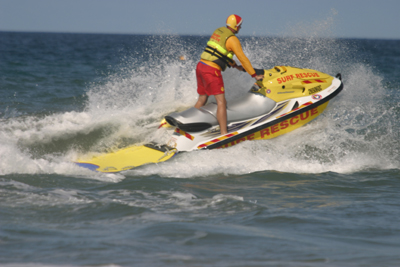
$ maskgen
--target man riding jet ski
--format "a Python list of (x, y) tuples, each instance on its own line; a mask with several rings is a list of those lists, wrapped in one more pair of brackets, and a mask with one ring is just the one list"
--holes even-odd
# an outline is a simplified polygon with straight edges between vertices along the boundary
[[(227, 66), (236, 68), (241, 71), (246, 71), (257, 80), (262, 80), (264, 74), (257, 74), (253, 68), (250, 62), (243, 52), (239, 39), (235, 36), (241, 28), (243, 20), (240, 16), (233, 14), (228, 17), (226, 23), (226, 27), (221, 27), (215, 30), (211, 36), (204, 51), (201, 55), (201, 59), (196, 68), (197, 86), (197, 91), (199, 95), (197, 102), (194, 107), (198, 109), (205, 105), (210, 95), (214, 95), (217, 103), (216, 118), (220, 126), (220, 134), (227, 134), (227, 121), (226, 104), (224, 84), (221, 72), (225, 70)], [(235, 54), (243, 66), (237, 65), (232, 56)]]

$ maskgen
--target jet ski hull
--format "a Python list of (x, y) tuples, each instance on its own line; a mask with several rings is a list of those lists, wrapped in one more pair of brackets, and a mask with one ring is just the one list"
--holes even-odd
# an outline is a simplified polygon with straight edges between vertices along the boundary
[(253, 129), (244, 133), (238, 135), (234, 137), (232, 141), (229, 139), (224, 140), (221, 142), (215, 142), (215, 146), (213, 142), (207, 143), (203, 146), (209, 149), (218, 148), (226, 148), (237, 144), (243, 141), (260, 140), (267, 139), (271, 139), (290, 132), (308, 123), (319, 116), (323, 112), (329, 103), (327, 102), (320, 105), (309, 110), (303, 112), (297, 115), (293, 114), (287, 118), (286, 118), (268, 123), (267, 124)]

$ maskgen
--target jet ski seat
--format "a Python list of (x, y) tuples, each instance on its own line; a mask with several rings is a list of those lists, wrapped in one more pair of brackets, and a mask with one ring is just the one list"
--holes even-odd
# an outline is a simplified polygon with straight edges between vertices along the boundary
[[(218, 122), (216, 117), (217, 109), (217, 104), (212, 102), (198, 109), (194, 107), (179, 113), (173, 113), (165, 117), (165, 118), (168, 123), (185, 131), (192, 132), (196, 132), (205, 130), (213, 126), (218, 125)], [(268, 113), (275, 107), (276, 103), (271, 99), (260, 94), (249, 92), (241, 98), (227, 102), (227, 119), (228, 123), (245, 120), (263, 115)]]
[[(246, 120), (251, 118), (256, 117), (269, 113), (275, 106), (276, 102), (269, 98), (257, 93), (250, 92), (241, 98), (230, 101), (227, 104), (227, 119), (228, 123), (236, 121)], [(216, 103), (210, 103), (201, 108), (203, 110), (209, 112), (216, 117), (217, 105)]]

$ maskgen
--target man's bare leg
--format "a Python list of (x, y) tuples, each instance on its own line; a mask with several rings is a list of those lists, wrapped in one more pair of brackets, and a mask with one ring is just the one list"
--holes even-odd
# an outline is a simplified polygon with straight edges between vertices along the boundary
[(220, 127), (221, 135), (227, 134), (227, 120), (226, 101), (225, 96), (224, 94), (220, 94), (218, 95), (214, 95), (215, 98), (217, 102), (217, 119), (219, 123)]
[(194, 107), (198, 109), (206, 104), (206, 103), (208, 99), (208, 95), (199, 95), (199, 97), (197, 101), (197, 102)]

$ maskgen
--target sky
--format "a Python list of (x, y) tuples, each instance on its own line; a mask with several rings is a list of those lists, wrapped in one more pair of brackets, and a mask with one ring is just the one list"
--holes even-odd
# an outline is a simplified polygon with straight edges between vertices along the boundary
[(106, 33), (129, 34), (167, 34), (190, 35), (210, 35), (216, 27), (224, 26), (227, 17), (231, 14), (237, 14), (243, 18), (243, 24), (240, 35), (245, 36), (301, 36), (307, 34), (315, 34), (322, 37), (343, 38), (400, 39), (400, 0), (258, 0), (158, 0), (5, 0), (0, 0), (0, 31), (66, 32), (71, 33)]

